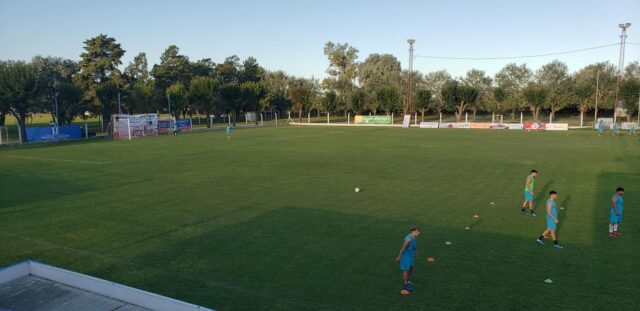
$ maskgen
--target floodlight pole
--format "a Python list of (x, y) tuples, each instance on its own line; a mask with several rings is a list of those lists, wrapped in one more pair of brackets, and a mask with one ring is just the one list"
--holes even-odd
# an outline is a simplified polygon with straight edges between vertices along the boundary
[(619, 91), (620, 81), (623, 75), (624, 69), (624, 60), (626, 40), (627, 36), (626, 34), (627, 28), (631, 27), (631, 23), (622, 23), (617, 26), (621, 29), (621, 33), (620, 37), (621, 39), (619, 56), (618, 75), (616, 88), (616, 92), (614, 110), (614, 124), (616, 121), (616, 114), (615, 110), (619, 107), (620, 103), (619, 102)]
[(407, 41), (409, 44), (409, 65), (408, 98), (408, 108), (407, 112), (410, 116), (412, 112), (413, 85), (413, 51), (414, 53), (413, 44), (415, 43), (415, 39), (408, 39)]

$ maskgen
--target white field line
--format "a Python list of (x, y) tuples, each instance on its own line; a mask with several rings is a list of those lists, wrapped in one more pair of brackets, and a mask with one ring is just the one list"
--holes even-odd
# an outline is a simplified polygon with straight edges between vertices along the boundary
[(76, 160), (64, 159), (46, 158), (42, 158), (26, 156), (5, 155), (5, 157), (9, 158), (22, 159), (37, 160), (48, 161), (67, 162), (71, 163), (92, 164), (101, 164), (99, 165), (111, 163), (113, 161), (94, 161)]

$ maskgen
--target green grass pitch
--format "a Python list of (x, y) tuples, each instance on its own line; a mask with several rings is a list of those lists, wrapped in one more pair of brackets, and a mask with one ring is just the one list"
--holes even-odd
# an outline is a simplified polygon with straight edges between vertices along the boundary
[[(432, 130), (385, 128), (326, 128), (286, 127), (234, 130), (232, 142), (227, 145), (223, 131), (121, 141), (103, 141), (0, 149), (0, 267), (29, 258), (220, 310), (398, 310), (437, 309), (498, 310), (635, 309), (640, 301), (640, 141), (637, 136), (598, 137), (591, 131), (545, 133), (479, 130)], [(413, 294), (400, 296), (401, 275), (395, 258), (409, 225), (421, 226)], [(559, 238), (566, 248), (562, 250), (536, 244), (535, 239), (545, 226), (543, 200), (549, 190), (559, 191)], [(614, 239), (607, 235), (609, 200), (616, 186), (626, 187), (623, 236)], [(536, 186), (538, 218), (519, 215), (525, 178), (531, 168), (539, 170)], [(426, 263), (425, 257), (435, 257), (435, 263)]]

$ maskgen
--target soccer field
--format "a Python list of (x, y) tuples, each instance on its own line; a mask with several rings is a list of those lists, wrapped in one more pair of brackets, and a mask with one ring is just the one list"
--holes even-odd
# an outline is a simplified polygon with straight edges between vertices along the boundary
[[(32, 259), (220, 310), (402, 310), (435, 309), (500, 310), (635, 309), (640, 301), (640, 138), (626, 135), (598, 137), (591, 131), (543, 133), (515, 131), (284, 127), (234, 130), (232, 143), (227, 144), (222, 131), (122, 141), (99, 141), (0, 149), (0, 266)], [(400, 296), (401, 278), (396, 256), (410, 224), (423, 229), (418, 241), (414, 292), (408, 296)], [(545, 227), (544, 201), (549, 190), (559, 191), (559, 239), (566, 249), (538, 245), (535, 240)], [(623, 236), (615, 238), (607, 236), (610, 197), (618, 185), (626, 188)], [(533, 167), (539, 171), (535, 189), (538, 217), (520, 215), (525, 178)], [(425, 257), (435, 257), (435, 263), (426, 263)]]

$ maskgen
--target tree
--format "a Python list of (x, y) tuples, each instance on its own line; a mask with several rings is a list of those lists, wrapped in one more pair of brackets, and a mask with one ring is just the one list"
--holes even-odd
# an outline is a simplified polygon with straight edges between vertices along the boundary
[(9, 111), (16, 119), (20, 128), (21, 139), (20, 143), (26, 142), (26, 120), (29, 114), (36, 111), (46, 100), (46, 89), (45, 80), (39, 75), (39, 71), (34, 64), (21, 61), (8, 61), (4, 63), (3, 68), (0, 72), (0, 98), (7, 101), (10, 107)]
[(485, 105), (488, 97), (487, 94), (491, 91), (492, 79), (485, 74), (485, 71), (476, 69), (472, 69), (467, 72), (466, 75), (462, 80), (462, 84), (469, 86), (478, 90), (478, 100), (469, 105), (473, 113), (472, 121), (476, 119), (477, 110), (486, 105)]
[(546, 88), (542, 85), (535, 83), (530, 83), (523, 91), (523, 96), (526, 102), (529, 106), (533, 115), (535, 121), (539, 121), (539, 115), (540, 111), (544, 106), (547, 100), (547, 92)]
[(350, 94), (354, 86), (357, 70), (358, 49), (351, 46), (347, 43), (343, 44), (337, 44), (330, 42), (326, 42), (324, 49), (324, 55), (329, 59), (329, 66), (326, 71), (329, 76), (323, 82), (326, 89), (334, 91), (337, 95), (339, 100), (339, 108), (346, 109), (346, 104)]
[(464, 113), (467, 107), (477, 101), (478, 97), (478, 91), (476, 88), (466, 85), (464, 85), (455, 80), (451, 80), (446, 82), (441, 91), (447, 108), (454, 111), (456, 118), (456, 122), (460, 122), (462, 114)]
[[(366, 110), (367, 100), (367, 96), (366, 92), (363, 88), (359, 87), (354, 90), (351, 94), (349, 101), (348, 110), (354, 112), (354, 114), (362, 114)], [(326, 105), (334, 109), (337, 103), (337, 95), (332, 92), (328, 92), (324, 97), (327, 101)]]
[(58, 86), (57, 90), (58, 94), (58, 112), (60, 120), (59, 119), (60, 124), (71, 124), (75, 117), (82, 115), (88, 108), (88, 107), (83, 100), (83, 93), (81, 88), (71, 82), (64, 82)]
[(103, 124), (108, 124), (111, 117), (112, 112), (117, 106), (119, 87), (116, 82), (112, 80), (108, 80), (98, 85), (95, 90), (95, 99), (99, 104), (98, 106), (103, 117)]
[(433, 106), (434, 101), (433, 94), (427, 89), (420, 89), (416, 92), (415, 101), (415, 106), (417, 110), (421, 112), (421, 121), (424, 121), (425, 112), (432, 108)]
[(518, 65), (514, 63), (509, 63), (504, 67), (495, 75), (494, 79), (498, 87), (500, 87), (507, 95), (504, 102), (505, 110), (511, 110), (512, 119), (514, 119), (516, 110), (524, 108), (523, 91), (526, 86), (531, 82), (533, 75), (532, 71), (525, 65), (527, 64)]
[[(241, 106), (244, 112), (257, 112), (260, 108), (261, 102), (265, 96), (266, 96), (267, 92), (263, 85), (258, 82), (252, 81), (245, 81), (240, 86), (240, 97), (242, 102)], [(256, 118), (256, 124), (258, 122)]]
[(628, 122), (631, 122), (632, 120), (633, 113), (637, 111), (639, 103), (640, 87), (640, 78), (633, 76), (628, 76), (623, 80), (621, 81), (620, 90), (620, 97), (623, 103), (623, 107), (627, 110), (627, 114)]
[(195, 104), (198, 109), (202, 109), (207, 116), (207, 127), (210, 128), (212, 127), (210, 115), (215, 111), (222, 111), (219, 100), (220, 82), (216, 78), (204, 76), (198, 76), (193, 78), (190, 85), (189, 94), (192, 103)]
[(573, 91), (573, 82), (568, 73), (568, 69), (567, 65), (559, 61), (555, 60), (550, 63), (544, 65), (537, 71), (536, 76), (538, 82), (546, 88), (547, 94), (547, 102), (546, 106), (550, 111), (550, 119), (553, 120), (555, 113), (569, 105), (572, 100)]
[(141, 81), (145, 82), (149, 80), (150, 76), (148, 68), (148, 64), (145, 52), (141, 52), (136, 56), (134, 58), (125, 69), (124, 74), (125, 79), (128, 84), (131, 85), (135, 84), (137, 81)]
[(121, 74), (117, 66), (121, 64), (121, 58), (125, 52), (120, 45), (115, 39), (104, 34), (100, 35), (85, 41), (84, 52), (80, 55), (81, 59), (79, 63), (79, 73), (74, 76), (74, 81), (83, 89), (85, 100), (93, 103), (96, 109), (101, 111), (103, 119), (103, 125), (107, 125), (112, 113), (112, 109), (106, 109), (96, 94), (97, 88), (102, 84), (111, 81), (116, 88), (120, 88), (122, 84)]
[(388, 115), (395, 111), (398, 107), (398, 103), (400, 98), (400, 96), (396, 88), (389, 86), (379, 88), (376, 92), (376, 98), (379, 103), (383, 111)]
[[(78, 63), (72, 60), (49, 56), (47, 57), (37, 56), (32, 59), (32, 63), (37, 69), (40, 77), (42, 78), (45, 85), (46, 97), (49, 105), (43, 105), (43, 110), (47, 110), (50, 111), (53, 121), (62, 124), (66, 123), (62, 120), (57, 120), (57, 117), (55, 113), (55, 106), (56, 96), (59, 92), (59, 89), (62, 84), (68, 84), (72, 83), (72, 77), (78, 72)], [(58, 99), (58, 111), (65, 110), (64, 104), (65, 103)], [(71, 111), (74, 108), (69, 107)]]
[(489, 109), (492, 113), (502, 114), (506, 111), (506, 107), (505, 102), (507, 101), (508, 95), (504, 88), (500, 87), (494, 87), (490, 92), (488, 98), (486, 102)]
[(357, 65), (357, 69), (356, 74), (359, 84), (363, 87), (363, 91), (368, 92), (368, 96), (375, 96), (380, 89), (384, 87), (390, 87), (395, 88), (399, 92), (401, 89), (401, 65), (395, 56), (388, 54), (370, 54), (364, 61)]
[(172, 111), (174, 112), (175, 119), (180, 119), (180, 112), (184, 113), (187, 106), (188, 100), (188, 95), (186, 90), (184, 86), (181, 82), (176, 82), (167, 88), (165, 93), (167, 97), (171, 104)]
[(275, 109), (278, 110), (285, 110), (291, 108), (291, 103), (287, 96), (287, 92), (289, 77), (282, 71), (277, 71), (273, 72), (266, 72), (263, 77), (262, 82), (265, 86), (267, 90), (267, 94), (261, 103), (263, 111), (268, 109), (269, 110)]
[[(151, 73), (154, 79), (155, 95), (155, 100), (159, 102), (165, 102), (167, 91), (169, 87), (180, 83), (183, 88), (188, 88), (191, 81), (192, 72), (191, 71), (192, 67), (188, 57), (183, 55), (179, 54), (179, 49), (176, 45), (171, 45), (160, 55), (160, 63), (153, 66)], [(174, 107), (172, 102), (172, 108)]]
[(205, 58), (200, 60), (199, 60), (190, 64), (191, 69), (190, 69), (192, 78), (193, 77), (203, 76), (208, 77), (215, 77), (216, 71), (215, 72), (216, 64), (209, 58)]
[(233, 116), (232, 120), (234, 127), (236, 123), (236, 116), (240, 106), (240, 88), (238, 84), (234, 82), (228, 83), (221, 83), (220, 92), (219, 90), (220, 98), (220, 102), (222, 109), (228, 114)]
[(297, 78), (291, 80), (289, 84), (288, 93), (288, 97), (292, 104), (292, 109), (298, 112), (299, 122), (302, 122), (302, 116), (303, 112), (308, 106), (311, 101), (314, 95), (314, 89), (313, 85), (309, 80), (302, 78)]
[(433, 94), (435, 94), (435, 101), (434, 105), (436, 111), (439, 115), (445, 107), (445, 101), (442, 95), (442, 89), (447, 81), (452, 80), (450, 75), (445, 69), (440, 71), (431, 72), (424, 77), (426, 88)]
[(239, 73), (240, 69), (239, 58), (235, 55), (226, 58), (224, 62), (216, 66), (216, 73), (219, 80), (224, 84), (235, 83), (239, 83)]
[(594, 106), (597, 82), (596, 80), (598, 74), (595, 66), (592, 65), (585, 67), (576, 73), (574, 78), (575, 84), (574, 91), (580, 113), (580, 126), (583, 126), (584, 115), (586, 111)]
[(250, 82), (259, 82), (264, 74), (264, 70), (258, 63), (256, 59), (252, 57), (247, 57), (249, 58), (245, 59), (239, 71), (239, 83)]
[(148, 81), (142, 80), (138, 80), (130, 87), (129, 92), (129, 100), (127, 101), (129, 105), (129, 111), (134, 112), (147, 113), (145, 112), (155, 111), (159, 110), (159, 106), (155, 105), (153, 100), (154, 90), (154, 81), (149, 79)]
[[(0, 88), (0, 126), (4, 126), (7, 114), (9, 114), (9, 110), (10, 108), (8, 99), (5, 96), (2, 88)], [(6, 69), (7, 71), (7, 62), (3, 61), (0, 60), (0, 80), (5, 74)]]

